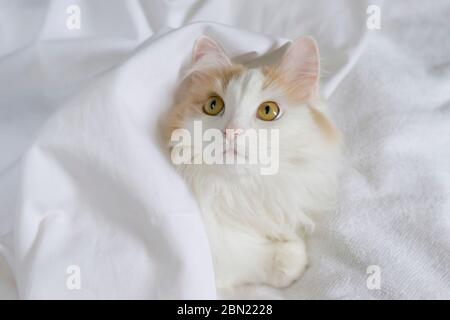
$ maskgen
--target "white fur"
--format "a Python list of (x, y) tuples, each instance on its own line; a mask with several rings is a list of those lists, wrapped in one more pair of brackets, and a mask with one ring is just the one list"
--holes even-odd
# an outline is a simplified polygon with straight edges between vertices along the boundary
[[(312, 231), (314, 224), (311, 219), (311, 214), (333, 208), (337, 173), (339, 162), (339, 147), (330, 143), (315, 122), (309, 105), (291, 105), (280, 90), (263, 90), (264, 75), (260, 69), (253, 69), (230, 81), (225, 92), (219, 93), (225, 102), (225, 110), (223, 114), (215, 117), (204, 114), (194, 119), (185, 119), (185, 128), (192, 130), (193, 120), (202, 120), (204, 129), (211, 128), (225, 129), (230, 123), (242, 129), (253, 128), (280, 128), (280, 166), (278, 174), (269, 176), (260, 175), (259, 171), (250, 166), (210, 165), (182, 165), (177, 168), (189, 184), (198, 202), (202, 212), (213, 256), (218, 288), (247, 284), (267, 284), (277, 287), (284, 287), (289, 285), (303, 273), (308, 262), (304, 239), (305, 231)], [(277, 121), (262, 121), (256, 117), (256, 110), (261, 103), (268, 100), (277, 102), (284, 113)], [(324, 104), (313, 106), (326, 115), (327, 111)]]

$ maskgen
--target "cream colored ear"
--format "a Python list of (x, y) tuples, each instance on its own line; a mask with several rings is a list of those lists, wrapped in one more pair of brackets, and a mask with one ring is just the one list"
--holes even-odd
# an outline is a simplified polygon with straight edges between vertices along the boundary
[(278, 67), (278, 69), (286, 78), (292, 84), (296, 83), (304, 88), (315, 89), (318, 84), (320, 69), (319, 51), (316, 42), (313, 38), (308, 36), (300, 38), (294, 41), (287, 50), (282, 59)]
[(210, 38), (206, 36), (202, 36), (198, 38), (195, 44), (193, 53), (192, 60), (194, 64), (200, 62), (201, 60), (206, 61), (211, 64), (215, 63), (221, 65), (231, 65), (231, 62), (223, 50), (215, 41)]

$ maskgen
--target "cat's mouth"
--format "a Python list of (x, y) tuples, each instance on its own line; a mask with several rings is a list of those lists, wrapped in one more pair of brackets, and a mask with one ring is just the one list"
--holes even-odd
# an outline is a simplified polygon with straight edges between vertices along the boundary
[(229, 147), (224, 150), (224, 155), (229, 155), (235, 158), (242, 158), (246, 160), (248, 159), (246, 154), (244, 154), (240, 152), (235, 148), (231, 147)]

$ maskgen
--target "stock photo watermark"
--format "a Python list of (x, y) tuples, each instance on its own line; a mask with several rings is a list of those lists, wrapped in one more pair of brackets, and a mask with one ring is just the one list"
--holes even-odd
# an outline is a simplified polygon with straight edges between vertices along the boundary
[(81, 8), (77, 5), (71, 5), (67, 7), (66, 11), (67, 15), (66, 24), (67, 29), (72, 30), (80, 30), (81, 28)]
[(194, 121), (193, 133), (186, 129), (177, 129), (173, 131), (171, 137), (172, 149), (171, 156), (172, 162), (176, 165), (184, 165), (201, 164), (212, 165), (216, 164), (223, 165), (258, 165), (261, 175), (273, 175), (277, 173), (279, 169), (279, 129), (228, 129), (224, 132), (218, 129), (214, 128), (203, 130), (202, 121)]
[(369, 290), (377, 290), (381, 289), (381, 268), (377, 265), (371, 265), (367, 267), (366, 272), (369, 276), (368, 276), (366, 281), (366, 285)]
[(66, 272), (67, 275), (66, 284), (67, 289), (72, 290), (81, 290), (81, 268), (77, 265), (71, 265), (67, 267)]
[(380, 30), (381, 28), (381, 10), (379, 6), (375, 5), (369, 5), (366, 10), (366, 14), (368, 15), (366, 22), (366, 25), (369, 30)]

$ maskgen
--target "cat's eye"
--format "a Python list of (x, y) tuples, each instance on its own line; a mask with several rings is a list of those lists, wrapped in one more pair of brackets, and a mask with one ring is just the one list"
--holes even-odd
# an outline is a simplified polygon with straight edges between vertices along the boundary
[(220, 96), (210, 96), (206, 102), (203, 107), (203, 111), (207, 114), (213, 116), (218, 115), (224, 108), (224, 102)]
[(280, 114), (280, 109), (277, 103), (276, 103), (272, 101), (268, 101), (263, 103), (258, 107), (257, 111), (257, 115), (259, 119), (266, 121), (272, 121), (278, 118)]

